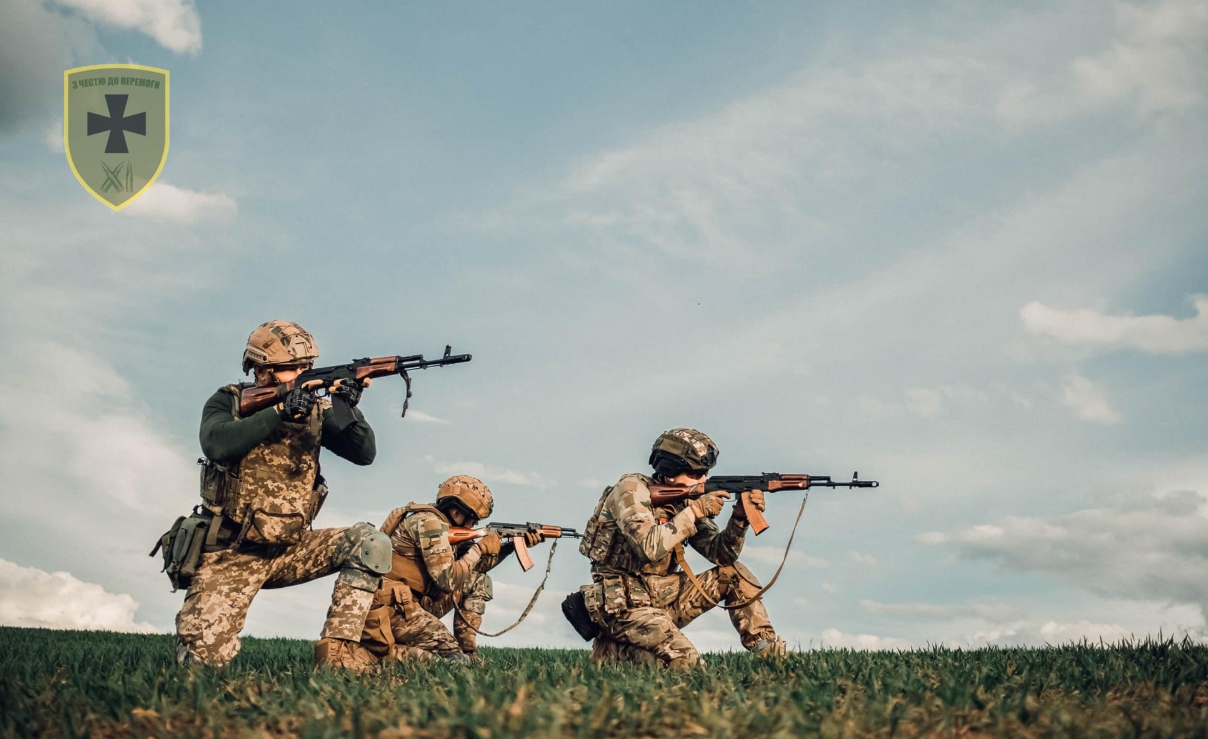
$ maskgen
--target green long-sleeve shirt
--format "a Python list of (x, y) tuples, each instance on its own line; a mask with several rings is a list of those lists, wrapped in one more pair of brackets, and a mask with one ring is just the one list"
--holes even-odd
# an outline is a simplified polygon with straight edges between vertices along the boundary
[[(275, 407), (264, 409), (245, 418), (235, 419), (232, 415), (233, 395), (224, 388), (215, 392), (204, 405), (199, 435), (202, 451), (208, 459), (223, 464), (232, 464), (238, 461), (279, 427), (283, 421)], [(341, 457), (357, 465), (369, 465), (376, 457), (376, 445), (374, 432), (358, 408), (352, 408), (355, 421), (341, 433), (337, 428), (331, 407), (323, 412), (321, 445)]]

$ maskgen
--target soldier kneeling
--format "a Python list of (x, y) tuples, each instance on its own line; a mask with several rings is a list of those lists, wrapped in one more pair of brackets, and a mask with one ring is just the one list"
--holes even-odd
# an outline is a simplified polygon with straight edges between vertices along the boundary
[[(476, 542), (453, 548), (449, 539), (450, 526), (474, 528), (493, 511), (493, 495), (482, 481), (466, 474), (448, 478), (439, 486), (435, 505), (411, 503), (390, 513), (380, 529), (391, 537), (393, 546), (392, 571), (384, 576), (359, 642), (381, 660), (433, 659), (440, 658), (462, 661), (478, 660), (476, 649), (477, 631), (481, 626), (487, 602), (493, 598), (491, 579), (486, 573), (515, 550), (511, 543), (504, 543), (497, 534), (488, 534)], [(456, 607), (452, 632), (439, 620)], [(525, 534), (526, 545), (532, 546), (544, 540), (541, 533)]]
[[(712, 493), (677, 505), (654, 508), (648, 487), (652, 482), (691, 485), (703, 482), (718, 457), (718, 449), (707, 435), (692, 429), (673, 429), (657, 437), (649, 461), (654, 469), (654, 478), (641, 474), (627, 474), (603, 493), (586, 527), (580, 551), (591, 560), (593, 583), (581, 589), (589, 617), (601, 631), (594, 641), (593, 662), (628, 661), (655, 663), (672, 668), (687, 668), (699, 663), (699, 653), (680, 629), (719, 602), (747, 604), (728, 613), (744, 647), (760, 656), (783, 655), (785, 646), (774, 631), (761, 600), (750, 600), (761, 590), (758, 580), (738, 559), (749, 523), (741, 501), (736, 504), (724, 529), (719, 530), (713, 519), (721, 512), (727, 493)], [(716, 567), (699, 574), (694, 584), (680, 568), (685, 540)], [(762, 491), (751, 492), (751, 503), (762, 512), (765, 503)]]

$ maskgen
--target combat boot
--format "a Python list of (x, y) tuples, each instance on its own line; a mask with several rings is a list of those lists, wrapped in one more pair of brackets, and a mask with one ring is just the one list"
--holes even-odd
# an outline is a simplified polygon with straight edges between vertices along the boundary
[(770, 640), (765, 639), (760, 641), (753, 646), (750, 651), (756, 656), (762, 659), (779, 659), (786, 656), (787, 649), (786, 644), (783, 639), (776, 637)]
[(315, 668), (326, 667), (345, 669), (358, 673), (362, 673), (377, 664), (377, 660), (370, 651), (355, 641), (337, 638), (325, 637), (315, 643), (314, 664)]
[(469, 611), (459, 610), (454, 620), (454, 636), (461, 649), (462, 653), (477, 663), (481, 663), (481, 658), (477, 655), (476, 648), (477, 633), (474, 629), (480, 629), (483, 621), (483, 615)]

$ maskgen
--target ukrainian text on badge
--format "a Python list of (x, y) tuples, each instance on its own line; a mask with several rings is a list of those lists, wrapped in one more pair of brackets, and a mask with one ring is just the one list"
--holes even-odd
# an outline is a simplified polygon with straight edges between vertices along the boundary
[(64, 143), (67, 159), (77, 179), (89, 193), (114, 210), (120, 210), (146, 192), (158, 176), (165, 162), (169, 143), (169, 74), (166, 70), (138, 65), (113, 64), (81, 67), (64, 72)]

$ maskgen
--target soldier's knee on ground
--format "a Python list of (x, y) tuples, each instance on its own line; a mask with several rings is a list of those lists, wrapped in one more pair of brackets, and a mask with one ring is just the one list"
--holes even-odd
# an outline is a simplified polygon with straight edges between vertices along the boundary
[(430, 663), (437, 660), (437, 655), (431, 652), (415, 647), (399, 644), (393, 644), (386, 657), (387, 661), (406, 663), (412, 662), (419, 663)]
[(377, 590), (381, 582), (381, 575), (390, 572), (392, 547), (390, 537), (379, 531), (370, 524), (362, 522), (349, 527), (343, 534), (336, 556), (343, 566), (337, 579), (357, 589), (373, 592)]

